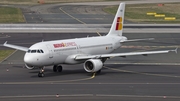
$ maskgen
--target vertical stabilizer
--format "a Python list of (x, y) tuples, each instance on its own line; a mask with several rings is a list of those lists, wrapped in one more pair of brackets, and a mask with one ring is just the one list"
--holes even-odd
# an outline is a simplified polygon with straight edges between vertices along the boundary
[(124, 17), (125, 7), (125, 3), (120, 3), (120, 5), (119, 6), (116, 14), (113, 22), (111, 26), (111, 28), (108, 34), (106, 35), (108, 36), (112, 35), (113, 36), (122, 36), (123, 27)]

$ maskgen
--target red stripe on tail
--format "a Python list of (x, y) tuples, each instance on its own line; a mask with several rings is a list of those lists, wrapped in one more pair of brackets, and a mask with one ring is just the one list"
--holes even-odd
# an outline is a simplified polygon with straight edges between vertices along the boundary
[(116, 29), (117, 31), (119, 27), (119, 23), (116, 23)]

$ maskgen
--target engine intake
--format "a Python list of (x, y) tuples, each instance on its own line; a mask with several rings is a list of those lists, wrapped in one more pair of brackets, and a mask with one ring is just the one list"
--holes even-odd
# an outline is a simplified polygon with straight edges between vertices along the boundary
[(27, 64), (25, 64), (26, 68), (31, 70), (35, 68), (34, 66), (31, 66)]
[(96, 72), (100, 70), (102, 68), (103, 64), (101, 60), (99, 59), (90, 59), (86, 61), (85, 61), (84, 65), (84, 69), (88, 72)]

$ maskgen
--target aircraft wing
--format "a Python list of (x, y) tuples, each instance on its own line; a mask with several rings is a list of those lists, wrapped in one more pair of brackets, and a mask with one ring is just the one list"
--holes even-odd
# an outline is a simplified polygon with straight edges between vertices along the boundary
[(140, 52), (136, 52), (122, 53), (116, 53), (108, 54), (94, 55), (80, 55), (75, 57), (75, 60), (79, 60), (94, 59), (109, 58), (112, 57), (123, 57), (137, 55), (144, 55), (145, 56), (149, 54), (156, 54), (163, 53), (167, 53), (171, 51), (173, 51), (177, 53), (177, 48), (174, 50), (169, 50), (155, 51)]
[(23, 51), (28, 51), (28, 49), (29, 48), (20, 46), (9, 44), (7, 44), (7, 40), (3, 45), (3, 46), (15, 49)]

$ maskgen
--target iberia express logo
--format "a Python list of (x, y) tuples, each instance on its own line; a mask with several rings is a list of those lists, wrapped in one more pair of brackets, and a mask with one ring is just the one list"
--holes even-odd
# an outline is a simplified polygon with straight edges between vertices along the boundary
[(121, 30), (122, 28), (122, 17), (118, 17), (117, 20), (116, 26), (116, 30)]
[(69, 42), (65, 43), (61, 42), (63, 43), (53, 44), (54, 48), (69, 47), (72, 46), (77, 46), (75, 42)]

